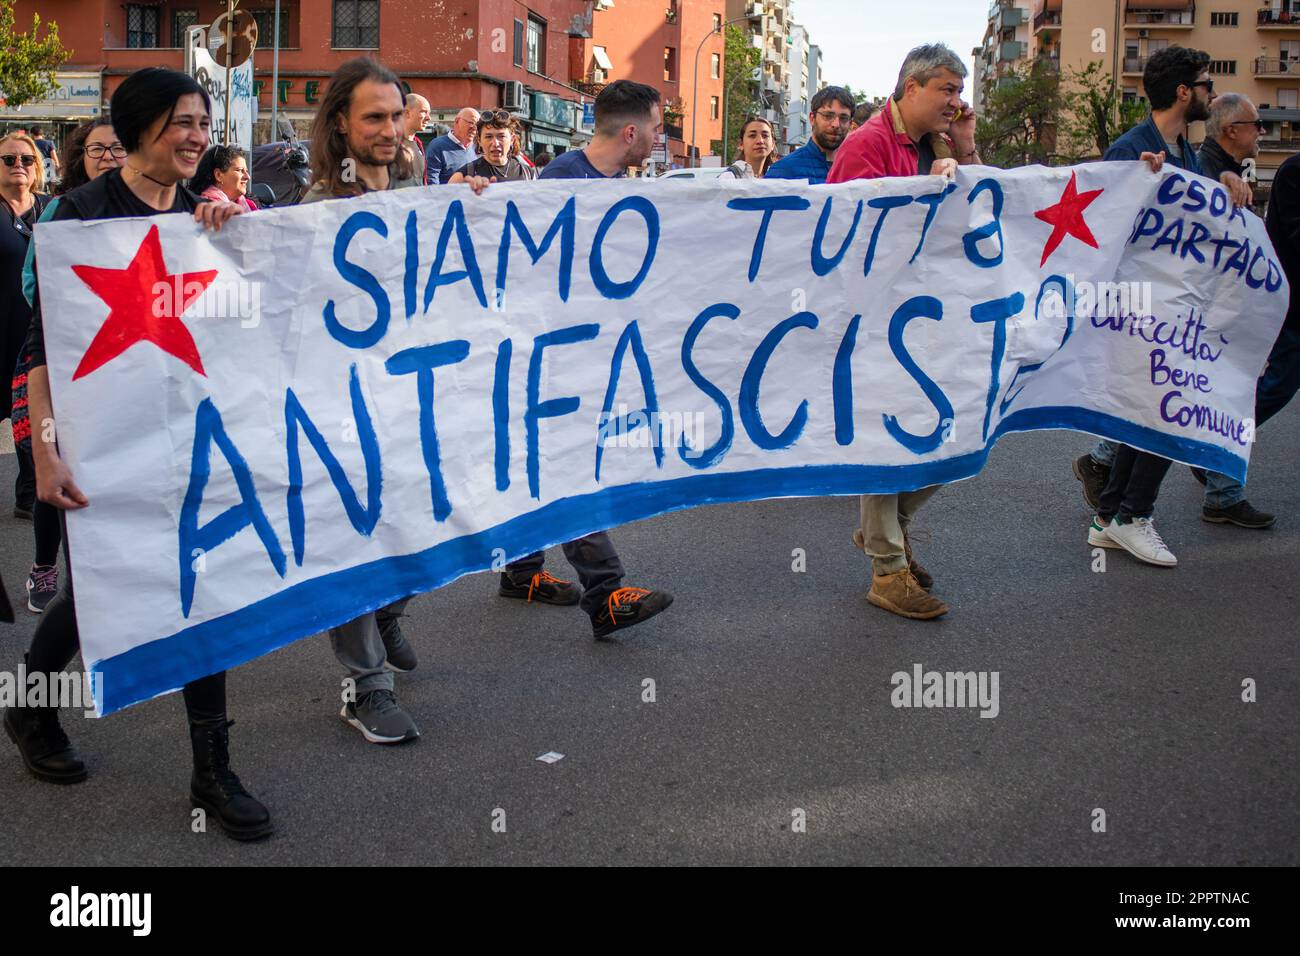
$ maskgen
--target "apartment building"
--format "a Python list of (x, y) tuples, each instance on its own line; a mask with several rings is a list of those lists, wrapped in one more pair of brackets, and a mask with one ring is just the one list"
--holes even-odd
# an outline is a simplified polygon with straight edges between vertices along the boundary
[(801, 24), (791, 24), (787, 49), (788, 103), (789, 111), (786, 117), (784, 139), (788, 148), (796, 148), (807, 143), (811, 132), (809, 121), (810, 102), (817, 89), (810, 70), (810, 45), (807, 31)]
[[(753, 47), (761, 52), (761, 60), (752, 79), (755, 89), (755, 97), (761, 105), (757, 113), (771, 122), (778, 138), (784, 140), (788, 116), (792, 111), (790, 100), (790, 73), (787, 49), (789, 30), (793, 25), (791, 0), (727, 0), (727, 20), (741, 20), (736, 25), (745, 30)], [(789, 151), (789, 143), (780, 142), (777, 149), (783, 154)]]
[[(511, 109), (524, 123), (529, 152), (561, 151), (590, 141), (583, 127), (584, 105), (592, 101), (576, 87), (584, 45), (590, 41), (593, 0), (464, 0), (454, 12), (442, 5), (354, 0), (281, 0), (278, 87), (271, 81), (275, 0), (245, 0), (239, 5), (258, 22), (259, 43), (253, 59), (260, 118), (254, 129), (254, 142), (268, 140), (272, 95), (277, 98), (279, 112), (305, 133), (335, 67), (357, 55), (374, 55), (397, 72), (406, 90), (424, 95), (434, 108), (434, 120), (447, 122), (463, 107)], [(62, 43), (73, 53), (58, 75), (61, 88), (50, 103), (28, 104), (17, 112), (0, 107), (0, 122), (41, 120), (63, 133), (78, 119), (99, 114), (126, 75), (148, 65), (183, 69), (186, 28), (208, 24), (227, 8), (224, 0), (16, 0), (16, 21), (24, 30), (34, 14), (58, 24)]]
[(1031, 39), (1032, 0), (995, 0), (989, 7), (987, 25), (981, 45), (972, 51), (975, 64), (975, 72), (971, 82), (971, 102), (977, 112), (982, 109), (986, 93), (998, 80), (1018, 64), (1026, 62), (1033, 54)]
[(628, 79), (656, 87), (661, 93), (664, 116), (664, 164), (680, 166), (693, 165), (696, 157), (711, 154), (710, 141), (722, 139), (722, 108), (725, 42), (721, 29), (725, 19), (725, 0), (596, 0), (590, 40), (582, 45), (577, 88), (593, 96), (610, 81)]
[[(1049, 56), (1063, 68), (1083, 69), (1089, 62), (1101, 61), (1120, 94), (1127, 99), (1145, 99), (1141, 78), (1149, 56), (1172, 43), (1204, 50), (1211, 56), (1210, 70), (1218, 92), (1245, 93), (1256, 103), (1269, 126), (1262, 138), (1257, 174), (1265, 190), (1279, 164), (1300, 148), (1300, 0), (1036, 0), (1031, 25), (1033, 55)], [(1199, 123), (1191, 130), (1195, 141), (1204, 135)]]

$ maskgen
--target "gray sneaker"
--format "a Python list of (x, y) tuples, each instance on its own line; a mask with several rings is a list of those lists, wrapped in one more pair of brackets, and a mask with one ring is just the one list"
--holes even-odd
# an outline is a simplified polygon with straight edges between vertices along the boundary
[(388, 689), (378, 689), (361, 695), (355, 703), (345, 703), (339, 715), (347, 723), (359, 730), (368, 742), (379, 744), (397, 744), (416, 739), (420, 736), (419, 731), (411, 717), (401, 708), (393, 691)]
[(381, 608), (376, 614), (376, 621), (386, 654), (385, 666), (388, 670), (406, 673), (416, 669), (418, 662), (414, 648), (405, 637), (400, 624), (400, 614), (393, 614)]

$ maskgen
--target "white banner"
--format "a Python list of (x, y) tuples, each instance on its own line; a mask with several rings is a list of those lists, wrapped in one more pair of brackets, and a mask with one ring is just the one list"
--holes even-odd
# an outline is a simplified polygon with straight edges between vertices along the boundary
[(698, 503), (906, 490), (976, 475), (1000, 434), (1059, 427), (1101, 434), (1182, 461), (1244, 477), (1251, 440), (1254, 386), (1280, 325), (1289, 293), (1260, 219), (1231, 209), (1223, 189), (1203, 178), (1114, 162), (1066, 169), (963, 169), (954, 184), (930, 177), (813, 187), (788, 181), (697, 184), (550, 181), (493, 185), (479, 198), (463, 186), (404, 190), (236, 217), (217, 235), (180, 216), (38, 226), (37, 255), (60, 448), (91, 505), (68, 515), (83, 654), (102, 680), (106, 713), (392, 602), (582, 534)]

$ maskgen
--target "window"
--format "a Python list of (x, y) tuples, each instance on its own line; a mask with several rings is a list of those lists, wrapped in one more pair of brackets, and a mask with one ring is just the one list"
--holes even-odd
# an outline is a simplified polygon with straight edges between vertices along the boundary
[(710, 119), (717, 121), (720, 117), (720, 108), (719, 97), (713, 96), (710, 99)]
[(711, 62), (710, 73), (712, 79), (720, 79), (720, 54), (715, 53), (711, 55)]
[[(274, 39), (275, 12), (273, 8), (249, 10), (258, 27), (258, 48), (270, 50), (275, 46)], [(278, 45), (282, 48), (290, 47), (289, 30), (289, 24), (291, 17), (291, 8), (282, 3), (280, 14), (280, 24)]]
[(525, 30), (523, 21), (516, 19), (513, 22), (514, 26), (513, 45), (513, 65), (517, 67), (523, 66), (524, 60)]
[(379, 48), (379, 0), (334, 0), (333, 35), (332, 46), (336, 48)]
[(671, 47), (664, 47), (664, 80), (668, 82), (675, 82), (677, 79), (677, 52), (675, 48)]
[(1284, 109), (1296, 109), (1298, 100), (1298, 90), (1293, 88), (1291, 89), (1278, 89), (1278, 107)]
[(198, 25), (198, 10), (175, 10), (172, 14), (172, 22), (171, 47), (185, 47), (187, 28)]
[(1208, 72), (1213, 75), (1235, 75), (1237, 71), (1237, 61), (1233, 60), (1212, 60), (1209, 65)]
[(530, 15), (527, 24), (527, 69), (532, 73), (545, 74), (546, 22)]
[(1147, 44), (1148, 56), (1155, 54), (1159, 50), (1169, 47), (1169, 39), (1148, 39)]
[(127, 40), (127, 48), (157, 48), (159, 44), (159, 8), (155, 6), (145, 6), (137, 4), (128, 4), (126, 8)]
[(1284, 62), (1294, 62), (1300, 59), (1300, 41), (1281, 41), (1279, 45), (1279, 57)]
[(722, 28), (722, 15), (718, 13), (714, 13), (712, 18), (713, 20), (713, 28), (714, 32), (721, 32)]
[(1217, 27), (1230, 26), (1235, 28), (1238, 24), (1238, 12), (1211, 12), (1210, 19), (1210, 25)]

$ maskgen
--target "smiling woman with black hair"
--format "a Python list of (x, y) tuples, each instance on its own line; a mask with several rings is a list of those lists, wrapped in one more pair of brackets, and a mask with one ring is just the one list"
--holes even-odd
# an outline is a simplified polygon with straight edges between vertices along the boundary
[[(51, 221), (153, 216), (160, 213), (185, 213), (214, 231), (242, 209), (232, 203), (211, 203), (194, 196), (180, 184), (193, 176), (209, 142), (210, 100), (193, 78), (170, 69), (146, 68), (128, 76), (111, 98), (112, 125), (127, 153), (122, 164), (63, 197)], [(248, 840), (268, 835), (272, 829), (267, 809), (245, 790), (229, 766), (225, 671), (188, 683), (183, 690), (194, 758), (191, 797), (194, 806), (204, 809), (235, 839)], [(60, 726), (57, 708), (25, 706), (5, 710), (4, 728), (17, 745), (28, 770), (40, 779), (59, 784), (84, 781), (87, 769)], [(69, 550), (64, 523), (64, 546), (69, 569), (61, 590), (42, 615), (26, 659), (26, 672), (53, 675), (64, 670), (78, 651), (79, 642), (73, 592), (73, 557)], [(90, 506), (54, 443), (33, 442), (38, 498), (66, 511)], [(28, 380), (30, 411), (33, 421), (53, 421), (39, 293), (35, 300), (29, 341), (32, 365)]]

